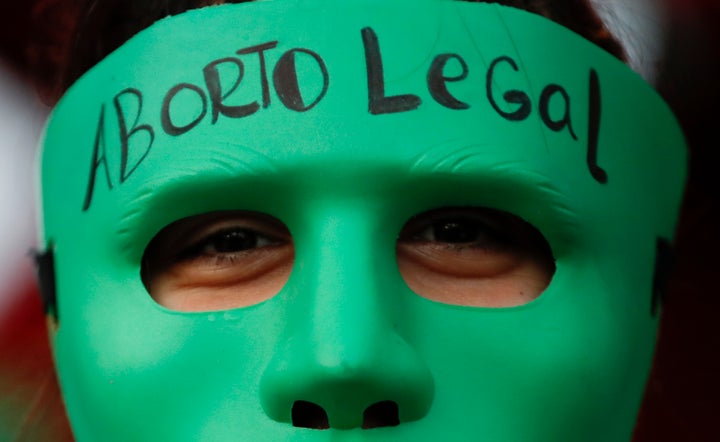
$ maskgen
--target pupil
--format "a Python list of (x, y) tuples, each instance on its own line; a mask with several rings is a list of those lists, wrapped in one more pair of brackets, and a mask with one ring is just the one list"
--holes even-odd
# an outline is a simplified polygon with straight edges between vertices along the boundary
[(437, 223), (433, 225), (433, 233), (436, 241), (451, 243), (466, 243), (475, 241), (478, 235), (479, 227), (476, 222), (469, 220), (450, 220)]
[(229, 253), (247, 250), (254, 248), (257, 246), (258, 239), (256, 233), (244, 230), (233, 230), (231, 231), (223, 232), (217, 235), (213, 242), (213, 246), (216, 252), (221, 253)]

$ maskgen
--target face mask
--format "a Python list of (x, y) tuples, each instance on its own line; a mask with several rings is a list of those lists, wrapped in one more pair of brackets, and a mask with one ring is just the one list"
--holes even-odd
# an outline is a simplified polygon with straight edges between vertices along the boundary
[[(47, 128), (41, 161), (45, 296), (58, 324), (51, 342), (72, 428), (78, 440), (207, 440), (618, 441), (629, 440), (652, 358), (665, 251), (674, 231), (685, 172), (685, 147), (676, 121), (658, 95), (625, 65), (571, 32), (539, 16), (495, 5), (452, 2), (367, 1), (269, 2), (204, 8), (160, 21), (130, 40), (80, 79), (59, 103)], [(462, 211), (480, 207), (525, 220), (545, 237), (555, 259), (552, 280), (540, 296), (514, 306), (478, 306), (465, 300), (446, 302), (406, 283), (399, 267), (397, 239), (417, 215), (443, 208)], [(154, 238), (178, 221), (236, 211), (285, 225), (293, 247), (287, 282), (246, 306), (190, 312), (161, 305), (148, 294), (147, 265)], [(197, 232), (190, 226), (176, 236), (191, 244)], [(459, 248), (450, 254), (461, 258), (473, 250)]]

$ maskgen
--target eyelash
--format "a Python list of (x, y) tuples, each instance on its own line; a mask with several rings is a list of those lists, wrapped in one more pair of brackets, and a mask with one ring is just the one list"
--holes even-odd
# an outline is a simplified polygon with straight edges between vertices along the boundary
[[(179, 259), (180, 260), (212, 259), (214, 263), (223, 264), (233, 264), (244, 255), (248, 255), (257, 250), (281, 244), (282, 240), (280, 239), (251, 228), (238, 226), (236, 227), (229, 227), (212, 230), (208, 233), (204, 234), (197, 240), (180, 252)], [(216, 242), (225, 240), (224, 235), (230, 235), (239, 232), (248, 235), (252, 235), (252, 244), (245, 248), (233, 251), (207, 250), (211, 248), (218, 248)]]
[(206, 256), (199, 256), (194, 259), (204, 259), (209, 260), (211, 265), (220, 266), (232, 265), (236, 264), (239, 259), (238, 255), (232, 254), (233, 255), (223, 254), (218, 255)]
[[(438, 215), (429, 213), (410, 220), (401, 234), (399, 240), (407, 242), (424, 242), (430, 244), (437, 244), (448, 250), (462, 251), (466, 249), (503, 252), (511, 249), (517, 244), (512, 224), (504, 223), (505, 219), (500, 213), (479, 214), (469, 214), (463, 213)], [(443, 225), (448, 226), (452, 224), (459, 225), (461, 229), (466, 228), (470, 225), (472, 238), (467, 241), (446, 241), (441, 238), (437, 238), (437, 230)], [(488, 216), (495, 216), (498, 220), (487, 220)], [(503, 223), (502, 227), (498, 226)]]

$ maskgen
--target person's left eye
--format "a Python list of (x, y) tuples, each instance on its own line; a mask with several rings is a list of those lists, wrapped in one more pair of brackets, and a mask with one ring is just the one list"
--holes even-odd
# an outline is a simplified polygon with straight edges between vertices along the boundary
[(444, 303), (474, 306), (505, 307), (524, 304), (536, 298), (549, 284), (555, 270), (554, 258), (547, 242), (537, 229), (520, 218), (509, 213), (482, 207), (449, 207), (422, 213), (408, 221), (400, 233), (396, 248), (398, 266), (401, 274), (410, 288), (420, 296)]
[(286, 226), (278, 220), (267, 215), (251, 212), (232, 211), (205, 214), (182, 219), (166, 227), (151, 242), (146, 249), (142, 265), (142, 280), (151, 296), (160, 304), (173, 310), (186, 311), (209, 311), (240, 307), (255, 304), (271, 297), (280, 291), (289, 277), (294, 258), (294, 249), (291, 236)]
[[(406, 240), (419, 242), (423, 241), (444, 244), (448, 247), (455, 247), (460, 248), (465, 247), (488, 248), (509, 246), (513, 238), (500, 226), (494, 226), (493, 220), (488, 216), (481, 213), (447, 213), (449, 214), (437, 215), (429, 219), (416, 221), (417, 226), (409, 225), (408, 230), (402, 236)], [(413, 228), (418, 230), (413, 233)]]

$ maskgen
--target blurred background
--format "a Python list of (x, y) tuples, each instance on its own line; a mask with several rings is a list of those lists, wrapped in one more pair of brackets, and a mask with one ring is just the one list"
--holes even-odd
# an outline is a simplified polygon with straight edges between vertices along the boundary
[[(720, 440), (720, 427), (716, 421), (720, 406), (720, 317), (720, 268), (720, 195), (717, 121), (720, 115), (720, 2), (713, 0), (655, 0), (672, 9), (664, 38), (651, 44), (660, 49), (661, 68), (657, 80), (657, 88), (674, 109), (684, 128), (691, 148), (690, 179), (678, 234), (676, 263), (663, 309), (656, 361), (636, 430), (634, 442), (682, 441), (713, 442)], [(34, 243), (35, 174), (33, 166), (37, 142), (50, 108), (38, 97), (50, 97), (57, 88), (57, 68), (62, 62), (77, 0), (7, 0), (0, 3), (0, 441), (56, 441), (71, 440), (54, 376), (41, 305), (35, 286), (30, 252)]]

